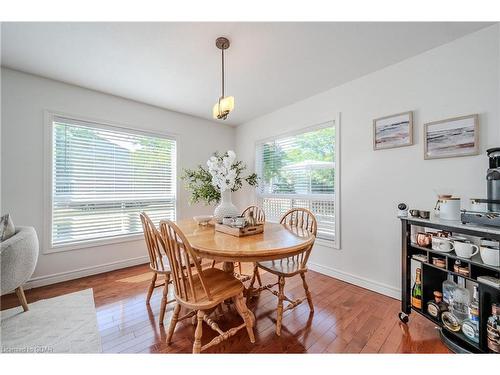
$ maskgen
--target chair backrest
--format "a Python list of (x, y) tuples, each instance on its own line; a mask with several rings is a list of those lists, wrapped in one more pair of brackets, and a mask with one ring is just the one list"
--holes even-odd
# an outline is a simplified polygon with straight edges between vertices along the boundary
[(142, 222), (144, 236), (148, 251), (150, 262), (150, 268), (156, 271), (164, 271), (168, 269), (167, 264), (166, 265), (164, 257), (166, 254), (165, 245), (163, 240), (159, 232), (153, 222), (145, 212), (140, 213), (141, 222)]
[(252, 212), (256, 222), (260, 223), (264, 223), (265, 221), (265, 215), (264, 210), (260, 207), (253, 205), (252, 206), (248, 206), (242, 213), (242, 216), (244, 216), (250, 212)]
[[(310, 210), (303, 208), (292, 208), (283, 215), (280, 221), (281, 224), (287, 225), (293, 228), (300, 228), (308, 231), (315, 236), (317, 235), (317, 223), (316, 219), (314, 215)], [(300, 264), (301, 268), (305, 268), (311, 251), (314, 244), (313, 243), (301, 253), (292, 257), (284, 258), (289, 262), (297, 262)]]
[[(205, 296), (210, 300), (212, 299), (209, 288), (206, 283), (203, 277), (202, 268), (199, 260), (185, 236), (175, 223), (169, 220), (162, 220), (160, 224), (160, 230), (164, 243), (165, 241), (167, 255), (170, 262), (171, 272), (171, 277), (173, 281), (176, 297), (186, 302), (197, 302), (200, 298)], [(194, 287), (201, 284), (202, 289)], [(200, 283), (195, 283), (197, 277)]]

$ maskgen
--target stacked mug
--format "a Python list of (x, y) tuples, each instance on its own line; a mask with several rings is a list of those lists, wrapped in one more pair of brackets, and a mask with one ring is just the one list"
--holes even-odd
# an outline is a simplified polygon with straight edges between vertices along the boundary
[(464, 237), (454, 236), (448, 237), (436, 235), (431, 235), (431, 241), (432, 249), (442, 252), (448, 253), (449, 252), (454, 251), (458, 257), (468, 259), (479, 253), (483, 262), (484, 263), (491, 266), (500, 266), (500, 245), (498, 241), (482, 238), (480, 241), (480, 246), (476, 245), (466, 238)]

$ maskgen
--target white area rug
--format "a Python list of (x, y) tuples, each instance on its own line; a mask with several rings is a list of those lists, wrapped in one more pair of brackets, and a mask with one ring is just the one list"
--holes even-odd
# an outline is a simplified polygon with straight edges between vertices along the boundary
[(21, 306), (0, 312), (1, 321), (0, 328), (0, 348), (3, 353), (98, 353), (102, 352), (101, 340), (97, 325), (96, 313), (92, 289), (87, 289), (82, 291), (35, 302), (29, 305), (30, 310), (24, 313)]

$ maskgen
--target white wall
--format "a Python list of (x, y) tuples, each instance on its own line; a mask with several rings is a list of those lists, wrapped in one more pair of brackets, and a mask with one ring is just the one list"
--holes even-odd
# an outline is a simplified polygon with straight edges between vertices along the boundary
[[(43, 222), (49, 215), (43, 210), (44, 152), (44, 110), (49, 110), (103, 120), (107, 122), (153, 131), (177, 134), (179, 168), (194, 167), (205, 162), (214, 150), (234, 149), (235, 131), (232, 127), (105, 94), (8, 69), (2, 68), (1, 86), (2, 90), (1, 105), (2, 144), (1, 165), (1, 191), (2, 213), (11, 213), (16, 225), (30, 225), (36, 228), (41, 244), (44, 244)], [(143, 240), (43, 255), (43, 248), (33, 277), (36, 282), (30, 285), (40, 285), (144, 262), (147, 254)], [(178, 218), (190, 217), (197, 213), (210, 213), (214, 208), (188, 205), (188, 195), (182, 187), (179, 191)]]
[[(411, 207), (432, 210), (436, 198), (435, 189), (450, 187), (452, 193), (463, 198), (486, 196), (485, 176), (487, 161), (484, 150), (492, 146), (499, 146), (500, 138), (498, 109), (499, 101), (499, 35), (498, 24), (361, 78), (289, 106), (239, 126), (236, 133), (236, 151), (250, 166), (254, 166), (254, 146), (256, 140), (334, 119), (341, 112), (341, 251), (316, 245), (309, 264), (312, 268), (356, 284), (396, 297), (400, 295), (401, 258), (400, 253), (401, 227), (396, 215), (396, 207), (399, 202), (407, 202)], [(477, 156), (436, 160), (423, 160), (423, 123), (473, 113), (480, 114), (481, 155)], [(372, 150), (372, 119), (409, 110), (414, 110), (415, 144), (410, 147), (379, 151)], [(238, 194), (238, 203), (243, 206), (253, 201), (253, 192), (247, 189), (246, 193)]]

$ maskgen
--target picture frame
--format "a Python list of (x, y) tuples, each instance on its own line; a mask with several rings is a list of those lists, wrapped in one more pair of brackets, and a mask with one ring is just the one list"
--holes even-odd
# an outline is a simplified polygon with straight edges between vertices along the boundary
[(413, 111), (408, 111), (378, 118), (373, 120), (373, 147), (374, 151), (388, 149), (410, 146), (413, 145)]
[(424, 133), (423, 137), (424, 145), (424, 160), (479, 155), (479, 115), (477, 114), (463, 116), (457, 117), (431, 122), (424, 124)]

